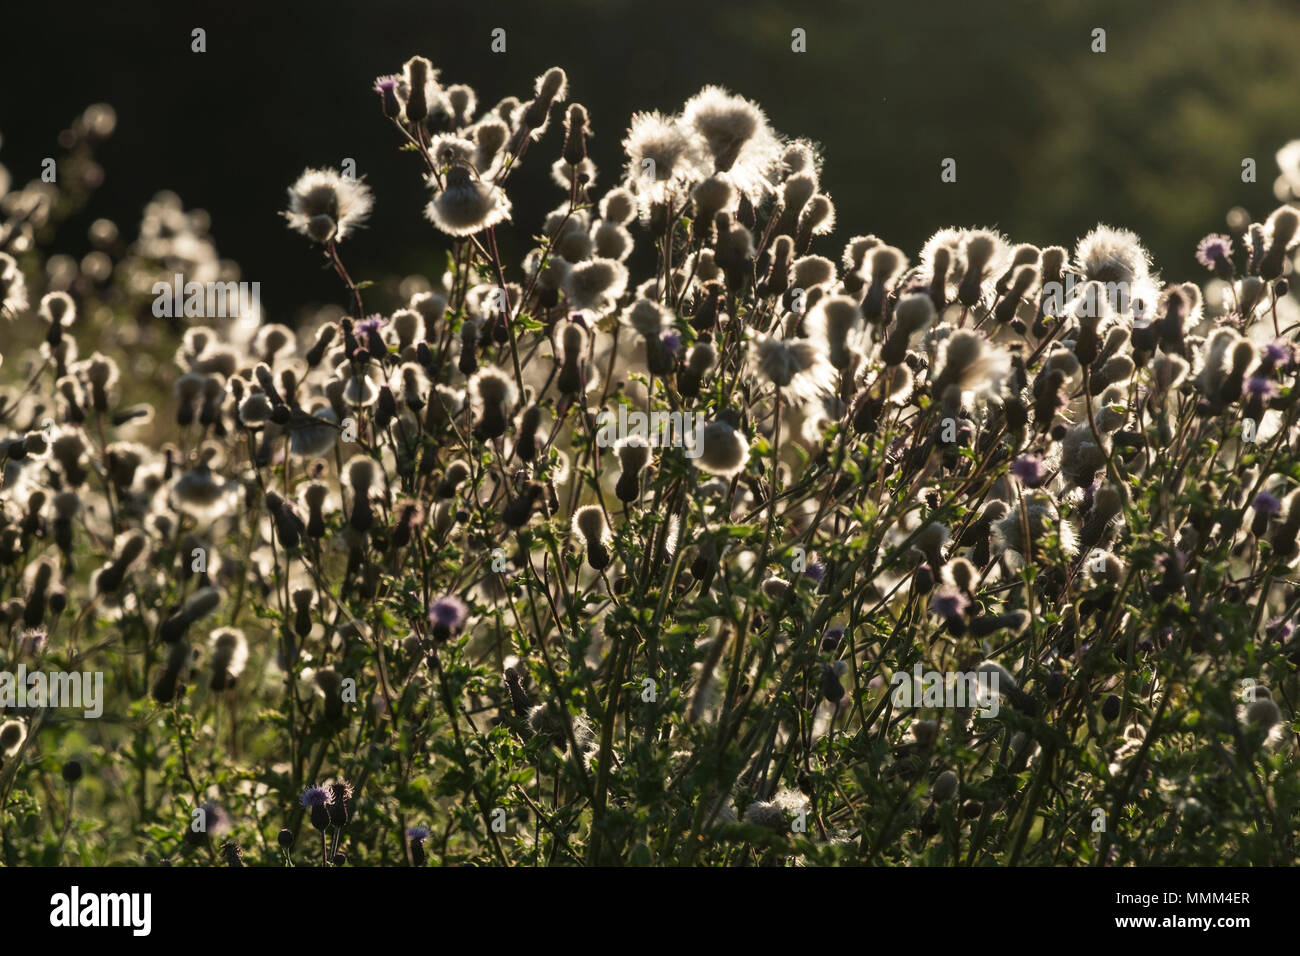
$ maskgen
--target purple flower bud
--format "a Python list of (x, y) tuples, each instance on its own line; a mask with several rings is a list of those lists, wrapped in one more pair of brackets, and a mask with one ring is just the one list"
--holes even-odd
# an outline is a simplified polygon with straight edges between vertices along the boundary
[(329, 804), (332, 798), (330, 792), (325, 788), (316, 786), (312, 786), (305, 789), (300, 797), (300, 802), (303, 807), (309, 809), (319, 806), (325, 806)]
[(1252, 505), (1257, 515), (1263, 515), (1269, 517), (1273, 517), (1280, 513), (1281, 509), (1281, 501), (1274, 495), (1267, 492), (1260, 492), (1253, 501)]
[(400, 115), (401, 107), (397, 94), (398, 77), (394, 75), (376, 77), (373, 87), (374, 91), (379, 94), (384, 114), (391, 119), (395, 119)]
[(1229, 260), (1232, 250), (1232, 241), (1229, 236), (1222, 234), (1210, 234), (1203, 238), (1198, 245), (1196, 253), (1196, 260), (1207, 269), (1213, 271)]
[(185, 840), (192, 845), (201, 846), (207, 842), (211, 837), (218, 836), (228, 833), (232, 828), (231, 819), (225, 810), (219, 805), (209, 800), (200, 806), (202, 825), (197, 829), (192, 826), (186, 829)]
[(307, 787), (299, 798), (302, 806), (310, 812), (310, 820), (313, 827), (322, 832), (328, 827), (330, 820), (329, 806), (334, 798), (330, 790), (317, 786)]
[(970, 605), (970, 599), (957, 588), (945, 586), (937, 589), (931, 602), (931, 610), (934, 614), (947, 620), (961, 617), (966, 611)]
[(1283, 643), (1288, 642), (1295, 631), (1295, 626), (1292, 621), (1281, 618), (1275, 618), (1266, 623), (1266, 633), (1273, 639)]
[(821, 688), (823, 697), (828, 701), (837, 705), (845, 695), (845, 691), (840, 681), (839, 673), (835, 665), (823, 664), (822, 669)]
[(1246, 381), (1243, 391), (1247, 398), (1261, 402), (1266, 402), (1277, 396), (1279, 389), (1277, 385), (1272, 379), (1258, 376), (1250, 378)]
[(1293, 359), (1294, 353), (1290, 344), (1279, 341), (1268, 344), (1263, 348), (1261, 359), (1264, 364), (1273, 367), (1289, 364)]
[(429, 609), (429, 618), (432, 625), (435, 639), (444, 640), (460, 631), (468, 617), (468, 607), (457, 595), (446, 595), (433, 603)]
[(1047, 473), (1041, 459), (1035, 456), (1023, 456), (1015, 461), (1011, 467), (1011, 473), (1026, 486), (1032, 488), (1037, 487), (1042, 484), (1046, 477)]
[(821, 641), (820, 647), (823, 652), (833, 651), (840, 643), (844, 636), (844, 628), (840, 627), (831, 627), (825, 632)]

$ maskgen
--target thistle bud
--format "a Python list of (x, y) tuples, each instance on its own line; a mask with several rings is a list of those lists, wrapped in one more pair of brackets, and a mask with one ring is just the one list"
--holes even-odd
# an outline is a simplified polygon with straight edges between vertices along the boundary
[(311, 611), (316, 599), (316, 591), (309, 587), (294, 590), (291, 595), (291, 600), (294, 607), (293, 629), (295, 634), (300, 638), (305, 638), (310, 634), (313, 625)]
[(455, 459), (447, 466), (442, 480), (437, 486), (434, 493), (438, 499), (445, 499), (454, 497), (459, 486), (470, 477), (471, 471), (469, 464), (460, 459)]
[(530, 482), (525, 485), (520, 494), (506, 505), (502, 510), (501, 517), (506, 526), (513, 529), (521, 528), (528, 523), (539, 500), (543, 497), (545, 490), (544, 486), (537, 482)]
[(837, 661), (832, 664), (823, 664), (821, 668), (821, 694), (826, 701), (838, 705), (845, 696), (846, 692), (841, 682), (841, 675), (847, 671), (847, 663), (843, 661)]
[(430, 832), (426, 827), (411, 827), (407, 831), (408, 848), (412, 865), (416, 867), (421, 867), (425, 865), (427, 859), (424, 844)]
[(542, 412), (540, 406), (534, 404), (525, 409), (520, 417), (518, 431), (515, 441), (515, 450), (521, 460), (531, 462), (536, 458), (538, 451), (537, 433), (541, 424)]
[(617, 497), (626, 504), (636, 501), (640, 494), (639, 474), (649, 461), (650, 449), (645, 439), (634, 436), (616, 445), (615, 452), (622, 468), (615, 490)]
[(1111, 694), (1104, 700), (1101, 710), (1101, 716), (1108, 722), (1114, 722), (1119, 716), (1121, 708), (1121, 699), (1118, 695)]
[(488, 441), (501, 437), (509, 428), (508, 410), (519, 400), (516, 385), (502, 372), (492, 367), (484, 367), (470, 379), (469, 387), (478, 415), (474, 424), (474, 437), (481, 441)]
[(222, 628), (213, 632), (210, 638), (210, 655), (212, 670), (210, 686), (213, 691), (220, 691), (230, 689), (234, 686), (246, 663), (248, 654), (247, 644), (242, 631), (234, 628)]
[(351, 809), (350, 802), (353, 796), (353, 787), (347, 781), (339, 780), (329, 786), (331, 798), (327, 805), (328, 814), (330, 823), (335, 827), (342, 828), (347, 826), (351, 815)]
[(300, 797), (300, 802), (303, 807), (308, 810), (311, 824), (314, 828), (323, 833), (330, 824), (329, 804), (333, 798), (331, 792), (324, 787), (313, 786), (307, 788)]
[(587, 155), (586, 139), (588, 135), (588, 124), (589, 120), (587, 110), (582, 105), (575, 103), (568, 107), (565, 124), (565, 136), (562, 153), (564, 160), (572, 167), (576, 167), (586, 159)]
[(428, 103), (428, 87), (432, 85), (434, 71), (429, 60), (420, 56), (414, 56), (404, 64), (405, 119), (408, 124), (414, 125), (424, 122), (429, 115), (432, 104)]
[(1300, 213), (1290, 206), (1280, 206), (1269, 218), (1264, 228), (1267, 239), (1267, 244), (1260, 259), (1258, 272), (1261, 278), (1267, 281), (1273, 281), (1281, 276), (1286, 260), (1286, 255), (1295, 243), (1297, 232), (1300, 228)]
[(374, 91), (380, 96), (383, 115), (391, 120), (397, 120), (401, 114), (402, 107), (397, 95), (398, 76), (383, 76), (376, 78), (373, 87)]
[(169, 703), (175, 698), (183, 671), (190, 660), (192, 651), (188, 643), (183, 640), (179, 640), (171, 644), (167, 659), (151, 689), (151, 693), (155, 700), (164, 704)]
[(342, 679), (336, 671), (327, 668), (316, 671), (314, 677), (317, 687), (321, 692), (324, 698), (325, 717), (327, 721), (337, 721), (343, 719)]
[(576, 510), (573, 519), (573, 530), (585, 541), (588, 564), (595, 570), (602, 571), (611, 565), (612, 558), (607, 544), (611, 536), (603, 511), (599, 505), (589, 505)]
[(958, 787), (958, 777), (952, 770), (945, 770), (936, 778), (931, 788), (931, 798), (934, 803), (940, 804), (945, 803), (955, 795)]

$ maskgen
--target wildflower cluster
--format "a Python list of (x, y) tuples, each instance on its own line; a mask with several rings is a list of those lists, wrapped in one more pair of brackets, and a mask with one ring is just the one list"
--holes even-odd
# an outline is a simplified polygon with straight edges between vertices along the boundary
[[(99, 176), (92, 147), (112, 130), (111, 112), (96, 106), (75, 122), (60, 184), (33, 183), (0, 196), (0, 293), (8, 325), (0, 424), (0, 661), (104, 671), (110, 720), (80, 721), (47, 707), (5, 708), (0, 718), (0, 823), (4, 862), (128, 861), (289, 864), (867, 863), (1284, 862), (1295, 858), (1300, 788), (1295, 762), (1300, 459), (1300, 305), (1289, 289), (1300, 233), (1296, 204), (1205, 238), (1186, 262), (1205, 283), (1162, 281), (1137, 235), (1101, 224), (1070, 247), (1016, 243), (991, 228), (942, 228), (915, 255), (839, 224), (818, 149), (775, 132), (757, 103), (710, 85), (672, 114), (635, 113), (621, 143), (627, 162), (606, 188), (587, 150), (596, 130), (560, 67), (489, 108), (418, 55), (375, 83), (380, 117), (427, 186), (430, 241), (449, 248), (445, 272), (376, 284), (356, 281), (346, 265), (380, 191), (343, 170), (311, 168), (289, 187), (284, 221), (340, 280), (340, 301), (291, 326), (244, 299), (221, 315), (152, 311), (158, 283), (239, 284), (239, 268), (218, 256), (205, 216), (165, 193), (148, 204), (134, 241), (99, 219), (84, 259), (51, 252), (55, 223), (85, 203)], [(980, 676), (1002, 704), (890, 690), (913, 673)], [(541, 222), (519, 222), (510, 195), (549, 189), (558, 204)], [(619, 409), (664, 425), (659, 434), (608, 434)]]

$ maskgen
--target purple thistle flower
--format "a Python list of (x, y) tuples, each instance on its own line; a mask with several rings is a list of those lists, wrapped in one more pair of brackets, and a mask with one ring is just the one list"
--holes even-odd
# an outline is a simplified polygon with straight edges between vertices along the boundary
[(363, 336), (367, 336), (372, 332), (379, 332), (387, 325), (387, 321), (381, 314), (374, 314), (356, 322), (354, 326), (355, 333), (358, 337)]
[(313, 786), (305, 789), (300, 797), (300, 802), (303, 807), (308, 809), (326, 806), (332, 802), (333, 796), (331, 792), (325, 788), (317, 786)]
[(383, 112), (391, 119), (396, 119), (401, 111), (401, 105), (397, 95), (399, 78), (395, 75), (384, 75), (376, 78), (372, 88), (380, 96)]
[(1266, 632), (1272, 639), (1285, 643), (1289, 641), (1295, 631), (1295, 624), (1291, 621), (1280, 617), (1270, 620), (1266, 625)]
[(416, 842), (422, 842), (430, 836), (431, 831), (427, 827), (421, 826), (413, 826), (407, 829), (406, 834), (409, 839)]
[(1281, 509), (1281, 501), (1273, 494), (1266, 492), (1261, 492), (1253, 499), (1252, 506), (1256, 514), (1268, 517), (1273, 517), (1280, 513)]
[(1178, 549), (1171, 552), (1166, 552), (1156, 556), (1155, 565), (1158, 570), (1167, 577), (1174, 576), (1180, 576), (1186, 565), (1187, 555)]
[(1288, 364), (1293, 360), (1294, 354), (1291, 346), (1287, 343), (1278, 341), (1265, 346), (1262, 352), (1261, 361), (1271, 367)]
[(819, 583), (823, 580), (826, 570), (825, 565), (819, 561), (814, 561), (805, 568), (804, 575), (814, 581)]
[(1015, 461), (1011, 467), (1011, 473), (1026, 486), (1032, 488), (1037, 487), (1042, 484), (1046, 477), (1047, 471), (1039, 457), (1035, 456), (1023, 456)]
[(970, 606), (970, 600), (965, 594), (955, 587), (941, 587), (935, 593), (931, 602), (931, 610), (934, 614), (947, 620), (961, 617)]
[(330, 823), (330, 806), (334, 799), (334, 795), (329, 789), (318, 786), (307, 787), (299, 798), (302, 806), (310, 812), (310, 820), (313, 827), (323, 832)]
[(429, 608), (429, 619), (433, 627), (435, 637), (440, 640), (445, 640), (460, 631), (468, 617), (469, 610), (466, 604), (454, 594), (450, 594), (436, 600)]
[(202, 816), (201, 829), (191, 825), (185, 834), (185, 840), (192, 845), (201, 846), (211, 838), (231, 832), (232, 826), (231, 820), (227, 812), (215, 802), (209, 801), (199, 806)]
[(1243, 393), (1247, 398), (1261, 402), (1266, 402), (1277, 396), (1279, 389), (1276, 383), (1271, 379), (1260, 376), (1256, 376), (1247, 380), (1243, 389)]
[(1196, 252), (1196, 260), (1207, 269), (1212, 271), (1228, 261), (1232, 251), (1232, 238), (1223, 234), (1210, 234), (1203, 238), (1198, 245)]
[(679, 333), (672, 330), (661, 333), (660, 340), (661, 346), (664, 352), (671, 357), (675, 358), (680, 349), (681, 343), (681, 338)]
[(823, 652), (833, 651), (840, 643), (844, 636), (844, 628), (840, 627), (832, 627), (825, 632), (821, 641), (820, 647)]

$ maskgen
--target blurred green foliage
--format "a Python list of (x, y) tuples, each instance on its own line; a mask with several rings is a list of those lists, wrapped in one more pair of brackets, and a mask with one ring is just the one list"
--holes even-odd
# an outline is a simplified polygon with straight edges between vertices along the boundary
[[(705, 83), (720, 83), (762, 103), (779, 131), (822, 143), (826, 154), (824, 186), (837, 201), (840, 225), (825, 252), (857, 233), (874, 232), (913, 255), (933, 230), (946, 225), (997, 225), (1018, 241), (1067, 244), (1100, 220), (1139, 231), (1170, 280), (1200, 275), (1192, 257), (1196, 240), (1237, 204), (1260, 220), (1272, 209), (1276, 148), (1300, 135), (1300, 4), (1278, 0), (1167, 0), (1139, 5), (1125, 0), (912, 0), (896, 3), (843, 0), (796, 6), (777, 0), (702, 3), (593, 0), (457, 5), (370, 0), (361, 16), (354, 5), (324, 0), (311, 11), (198, 2), (181, 10), (134, 8), (67, 16), (56, 35), (40, 10), (14, 9), (13, 35), (25, 38), (0, 63), (0, 80), (13, 90), (62, 61), (37, 97), (10, 97), (0, 109), (4, 161), (20, 183), (35, 175), (61, 123), (97, 98), (114, 103), (122, 122), (103, 158), (111, 186), (88, 215), (109, 215), (131, 231), (143, 202), (158, 188), (176, 189), (188, 205), (210, 209), (219, 248), (264, 284), (265, 301), (285, 319), (305, 301), (334, 301), (333, 277), (303, 255), (278, 218), (286, 187), (304, 167), (353, 157), (378, 194), (372, 228), (349, 249), (361, 278), (378, 278), (381, 267), (440, 272), (442, 244), (421, 213), (428, 196), (412, 157), (398, 154), (369, 83), (417, 52), (431, 57), (446, 83), (473, 82), (485, 109), (507, 95), (527, 96), (534, 77), (555, 63), (570, 71), (572, 95), (592, 110), (599, 190), (621, 176), (623, 132), (633, 109), (675, 110)], [(519, 189), (516, 217), (531, 229), (562, 198), (558, 190)], [(560, 145), (553, 131), (531, 156), (520, 182), (543, 181)], [(191, 54), (188, 31), (198, 23), (209, 31), (208, 53)], [(938, 174), (943, 157), (958, 160), (958, 182), (944, 185)], [(506, 53), (489, 52), (491, 30), (507, 30)], [(1241, 161), (1257, 160), (1258, 183), (1241, 183)], [(791, 30), (806, 30), (807, 53), (791, 52)], [(1106, 29), (1106, 53), (1092, 52), (1093, 29)]]

